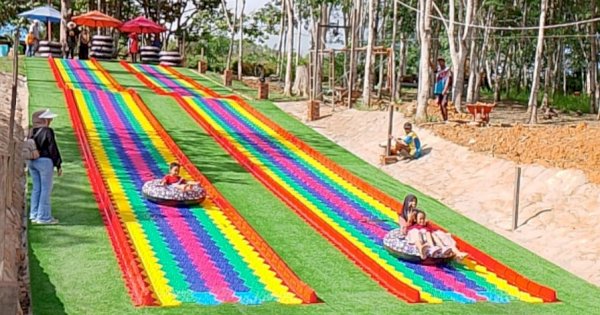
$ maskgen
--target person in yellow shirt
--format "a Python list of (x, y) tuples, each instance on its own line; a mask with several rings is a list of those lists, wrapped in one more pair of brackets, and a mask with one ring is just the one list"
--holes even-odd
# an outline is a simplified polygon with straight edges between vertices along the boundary
[(412, 129), (412, 125), (409, 121), (404, 124), (404, 129), (406, 134), (404, 137), (395, 139), (395, 146), (392, 148), (391, 153), (393, 155), (397, 155), (403, 152), (407, 153), (410, 157), (414, 159), (418, 159), (421, 155), (421, 145), (420, 140), (416, 133)]

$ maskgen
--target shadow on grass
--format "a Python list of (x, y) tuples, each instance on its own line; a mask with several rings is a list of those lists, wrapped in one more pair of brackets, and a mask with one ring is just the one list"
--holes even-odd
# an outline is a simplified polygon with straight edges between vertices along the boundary
[[(213, 150), (214, 146), (204, 145), (214, 141), (211, 136), (203, 133), (190, 131), (169, 131), (169, 133), (177, 144), (192, 161), (210, 161), (210, 163), (194, 164), (213, 184), (220, 182), (233, 183), (242, 184), (237, 178), (236, 174), (242, 175), (248, 172), (239, 164), (224, 150)], [(193, 133), (193, 137), (189, 136)]]
[(58, 315), (67, 314), (65, 311), (64, 305), (58, 297), (57, 294), (56, 289), (43, 269), (38, 258), (31, 249), (29, 245), (29, 264), (30, 272), (33, 309), (33, 314), (45, 314)]

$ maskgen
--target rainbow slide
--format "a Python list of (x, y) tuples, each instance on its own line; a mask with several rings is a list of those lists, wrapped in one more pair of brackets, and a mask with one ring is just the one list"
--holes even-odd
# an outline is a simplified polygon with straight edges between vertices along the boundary
[[(90, 180), (134, 304), (142, 305), (174, 306), (185, 302), (209, 305), (225, 303), (258, 304), (268, 302), (291, 304), (313, 303), (318, 301), (315, 292), (300, 280), (186, 157), (164, 130), (135, 92), (124, 89), (95, 61), (48, 59), (60, 88), (64, 90), (70, 115), (84, 159)], [(168, 170), (168, 162), (177, 160), (182, 163), (182, 176), (196, 180), (207, 190), (208, 196), (203, 205), (177, 208), (158, 205), (145, 200), (140, 193), (144, 181), (162, 177)]]
[(383, 248), (382, 239), (388, 232), (396, 227), (397, 215), (394, 209), (401, 209), (401, 204), (345, 170), (274, 123), (236, 96), (222, 97), (170, 67), (142, 65), (121, 64), (157, 93), (171, 96), (224, 148), (268, 188), (373, 278), (392, 293), (410, 303), (440, 303), (446, 301), (468, 303), (484, 301), (498, 303), (517, 301), (536, 303), (557, 301), (555, 291), (529, 280), (458, 238), (459, 248), (468, 252), (470, 258), (460, 263), (455, 262), (445, 266), (427, 266), (406, 262), (395, 258)]

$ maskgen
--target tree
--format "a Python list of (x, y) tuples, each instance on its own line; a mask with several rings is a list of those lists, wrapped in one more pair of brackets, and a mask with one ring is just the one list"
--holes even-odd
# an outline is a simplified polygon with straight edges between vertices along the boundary
[(370, 100), (371, 92), (373, 84), (373, 49), (375, 38), (376, 29), (375, 26), (375, 10), (376, 0), (368, 0), (368, 11), (369, 9), (368, 18), (368, 33), (367, 46), (365, 60), (365, 68), (363, 84), (363, 97), (362, 95), (363, 102), (366, 106), (370, 106)]
[(242, 81), (243, 63), (243, 37), (244, 29), (243, 25), (244, 19), (243, 20), (244, 14), (245, 5), (246, 1), (245, 0), (241, 0), (242, 2), (239, 20), (239, 37), (238, 58), (238, 80)]
[(544, 43), (544, 31), (546, 15), (548, 0), (541, 0), (541, 11), (539, 24), (538, 39), (536, 49), (533, 79), (528, 105), (531, 115), (529, 121), (530, 124), (537, 124), (537, 95), (539, 87), (540, 81), (540, 74), (542, 67), (542, 58)]
[(293, 41), (294, 19), (294, 15), (293, 11), (294, 5), (293, 0), (284, 0), (286, 3), (285, 8), (286, 6), (287, 24), (287, 33), (286, 46), (287, 58), (285, 76), (284, 95), (289, 96), (291, 95), (292, 85), (292, 68), (293, 46)]
[(420, 39), (420, 48), (419, 74), (418, 87), (416, 121), (422, 122), (427, 120), (427, 114), (426, 112), (429, 95), (429, 89), (430, 81), (429, 79), (430, 63), (431, 23), (430, 15), (432, 6), (432, 0), (419, 0), (419, 5), (420, 11), (418, 21), (418, 32)]

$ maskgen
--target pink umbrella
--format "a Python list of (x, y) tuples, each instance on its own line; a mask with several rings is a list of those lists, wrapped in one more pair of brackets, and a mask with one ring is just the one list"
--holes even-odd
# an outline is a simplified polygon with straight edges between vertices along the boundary
[(160, 33), (166, 31), (166, 28), (156, 23), (151, 20), (144, 17), (139, 17), (132, 20), (126, 22), (119, 28), (121, 32), (128, 33)]

